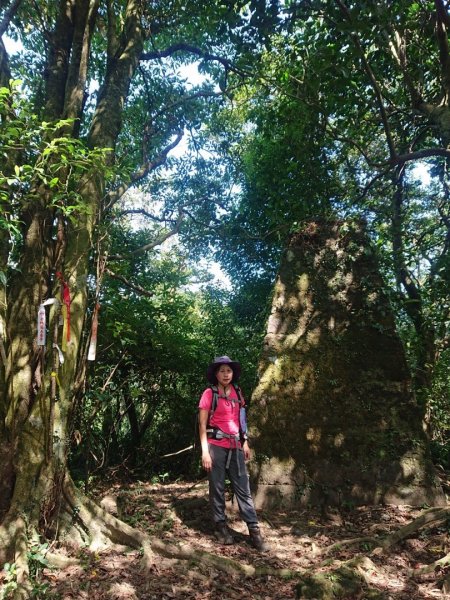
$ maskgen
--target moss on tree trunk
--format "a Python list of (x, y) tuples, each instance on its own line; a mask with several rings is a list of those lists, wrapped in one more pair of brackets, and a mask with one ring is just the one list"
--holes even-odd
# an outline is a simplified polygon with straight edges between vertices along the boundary
[[(96, 228), (100, 219), (105, 190), (104, 170), (87, 171), (71, 182), (80, 200), (80, 211), (69, 217), (55, 207), (52, 191), (38, 180), (32, 184), (32, 193), (22, 199), (19, 221), (22, 228), (23, 240), (16, 269), (11, 274), (5, 292), (0, 292), (0, 322), (6, 331), (0, 333), (6, 355), (0, 377), (0, 562), (14, 561), (18, 567), (18, 590), (15, 597), (28, 597), (29, 589), (27, 559), (28, 541), (42, 534), (99, 547), (111, 540), (138, 546), (145, 544), (143, 536), (117, 520), (112, 519), (76, 490), (67, 470), (67, 456), (70, 443), (74, 408), (85, 373), (86, 315), (88, 310), (87, 281)], [(61, 2), (53, 31), (51, 50), (46, 64), (47, 70), (45, 115), (50, 120), (68, 117), (80, 120), (88, 65), (87, 56), (99, 3), (82, 0), (79, 4)], [(131, 80), (139, 63), (144, 36), (141, 24), (142, 3), (129, 0), (125, 9), (123, 47), (115, 49), (113, 69), (110, 56), (102, 94), (95, 111), (88, 141), (90, 148), (109, 148), (110, 160), (121, 128), (121, 108), (125, 103)], [(46, 307), (47, 327), (45, 344), (37, 344), (37, 320), (39, 308), (45, 301), (54, 302)], [(70, 288), (70, 312), (63, 320), (67, 328), (70, 314), (70, 339), (60, 321), (63, 294), (61, 276)], [(3, 234), (0, 238), (0, 271), (5, 271), (8, 259), (8, 239)], [(78, 125), (66, 123), (63, 133), (76, 137)], [(62, 169), (57, 173), (61, 179), (70, 175)], [(53, 134), (61, 135), (61, 128)]]

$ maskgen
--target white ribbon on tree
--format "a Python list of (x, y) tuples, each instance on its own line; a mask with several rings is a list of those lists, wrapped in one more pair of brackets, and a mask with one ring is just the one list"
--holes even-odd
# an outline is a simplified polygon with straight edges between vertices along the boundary
[(45, 307), (59, 301), (55, 298), (49, 298), (39, 305), (37, 320), (37, 346), (46, 346), (46, 328), (47, 324), (46, 319), (46, 312)]

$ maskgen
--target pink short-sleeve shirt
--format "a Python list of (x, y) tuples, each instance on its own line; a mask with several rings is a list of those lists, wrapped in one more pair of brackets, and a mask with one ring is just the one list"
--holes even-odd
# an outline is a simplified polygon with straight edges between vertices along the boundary
[[(210, 421), (210, 425), (218, 428), (225, 433), (233, 435), (239, 434), (239, 413), (240, 409), (239, 400), (235, 388), (232, 386), (229, 396), (225, 398), (219, 394), (216, 410)], [(209, 411), (211, 410), (213, 395), (213, 389), (207, 388), (202, 395), (199, 404), (199, 408)], [(235, 449), (236, 445), (235, 440), (226, 438), (220, 440), (208, 439), (208, 443), (227, 448), (231, 447)], [(240, 442), (237, 446), (240, 447)]]

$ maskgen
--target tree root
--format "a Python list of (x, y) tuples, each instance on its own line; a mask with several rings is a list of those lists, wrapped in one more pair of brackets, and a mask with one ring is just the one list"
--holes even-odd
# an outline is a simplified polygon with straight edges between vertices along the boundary
[(358, 556), (341, 564), (336, 568), (331, 571), (325, 572), (309, 572), (302, 577), (296, 587), (297, 597), (306, 598), (314, 598), (317, 600), (334, 600), (345, 597), (360, 598), (362, 593), (365, 593), (364, 598), (370, 591), (370, 597), (374, 599), (378, 597), (382, 597), (375, 588), (371, 587), (371, 583), (368, 573), (372, 573), (378, 571), (375, 565), (367, 556)]
[[(122, 522), (79, 493), (70, 481), (63, 489), (72, 508), (78, 507), (77, 517), (90, 532), (97, 534), (92, 539), (91, 549), (98, 548), (100, 541), (106, 538), (113, 542), (144, 550), (144, 568), (150, 568), (154, 563), (155, 554), (178, 560), (188, 560), (200, 565), (208, 565), (231, 576), (253, 578), (269, 575), (275, 577), (287, 579), (298, 578), (300, 582), (297, 587), (297, 593), (302, 596), (319, 598), (323, 600), (339, 597), (350, 590), (355, 597), (370, 591), (371, 598), (376, 598), (379, 592), (372, 587), (371, 576), (379, 570), (369, 557), (363, 552), (344, 562), (326, 560), (319, 565), (315, 565), (315, 573), (308, 570), (277, 569), (264, 566), (260, 567), (243, 563), (229, 558), (194, 549), (187, 545), (179, 545), (154, 539)], [(318, 553), (326, 556), (339, 549), (353, 545), (366, 543), (376, 547), (369, 555), (375, 555), (388, 550), (396, 544), (429, 525), (445, 521), (450, 513), (449, 509), (433, 508), (426, 511), (413, 521), (385, 538), (365, 537), (343, 540), (326, 548)], [(410, 572), (412, 577), (433, 571), (436, 567), (450, 564), (450, 554), (430, 565)], [(317, 572), (322, 567), (327, 567), (327, 572)]]
[[(150, 538), (147, 534), (134, 528), (107, 512), (77, 489), (68, 475), (63, 482), (63, 504), (60, 515), (64, 512), (66, 517), (66, 540), (77, 539), (75, 532), (89, 542), (88, 547), (92, 552), (108, 548), (113, 544), (143, 550), (143, 568), (150, 569), (155, 563), (155, 554), (174, 559), (191, 561), (197, 564), (208, 565), (231, 576), (251, 578), (270, 576), (287, 579), (297, 578), (300, 582), (297, 587), (298, 594), (324, 599), (339, 597), (343, 589), (354, 591), (355, 597), (370, 588), (370, 579), (366, 574), (376, 572), (377, 568), (366, 554), (361, 553), (344, 562), (325, 560), (315, 567), (315, 572), (305, 569), (295, 570), (256, 566), (196, 549), (184, 544), (180, 545)], [(16, 509), (15, 516), (8, 514), (0, 528), (0, 548), (10, 550), (9, 556), (15, 560), (18, 586), (14, 599), (23, 600), (30, 595), (30, 576), (27, 558), (29, 540), (35, 530), (20, 516)], [(393, 546), (427, 526), (445, 521), (450, 516), (450, 509), (433, 508), (426, 511), (410, 523), (384, 538), (364, 537), (342, 540), (314, 554), (326, 556), (345, 547), (365, 543), (377, 546), (368, 556), (388, 551)], [(418, 577), (450, 563), (450, 553), (429, 565), (410, 571), (411, 577)], [(61, 568), (77, 563), (76, 559), (49, 552), (45, 556), (49, 564)], [(376, 596), (376, 589), (371, 589), (371, 598)], [(325, 567), (327, 572), (318, 572)]]
[(316, 550), (313, 555), (321, 555), (326, 556), (347, 546), (365, 543), (375, 546), (368, 556), (374, 556), (387, 551), (400, 542), (416, 533), (427, 526), (436, 525), (445, 521), (450, 517), (450, 508), (430, 508), (424, 512), (418, 517), (411, 522), (397, 530), (393, 533), (383, 538), (372, 536), (341, 540), (323, 549)]
[(15, 555), (15, 539), (19, 529), (19, 523), (16, 515), (15, 517), (9, 512), (0, 526), (0, 564), (3, 564)]
[(14, 595), (15, 599), (24, 598), (28, 598), (31, 591), (31, 587), (29, 579), (29, 569), (27, 553), (28, 553), (28, 540), (26, 524), (22, 517), (18, 517), (17, 521), (18, 529), (16, 534), (15, 553), (15, 559), (18, 587)]
[[(89, 540), (89, 549), (95, 551), (112, 546), (111, 543), (129, 547), (143, 549), (143, 559), (145, 567), (150, 567), (154, 561), (154, 557), (149, 538), (142, 532), (131, 527), (105, 511), (77, 490), (71, 479), (68, 475), (63, 482), (63, 502), (57, 517), (65, 518), (68, 526), (65, 532), (55, 528), (54, 534), (58, 533), (67, 540)], [(0, 562), (1, 566), (7, 561), (15, 563), (17, 588), (14, 592), (14, 600), (24, 600), (31, 597), (32, 586), (28, 558), (30, 540), (37, 538), (38, 523), (27, 523), (22, 515), (23, 510), (16, 504), (11, 507), (0, 527)], [(63, 557), (57, 554), (48, 552), (46, 556), (48, 562), (59, 567), (76, 563), (74, 559)]]
[[(450, 515), (450, 508), (430, 508), (424, 512), (410, 523), (384, 538), (366, 537), (345, 540), (335, 543), (314, 554), (326, 556), (346, 546), (362, 543), (369, 543), (376, 547), (367, 555), (361, 553), (349, 560), (334, 565), (332, 569), (322, 573), (317, 572), (319, 568), (332, 566), (328, 561), (324, 561), (319, 565), (315, 565), (315, 571), (300, 575), (300, 582), (297, 586), (297, 593), (299, 597), (312, 597), (322, 600), (331, 600), (349, 593), (357, 597), (366, 589), (371, 591), (371, 598), (377, 597), (377, 590), (370, 587), (371, 583), (368, 573), (377, 572), (377, 568), (370, 558), (387, 551), (403, 540), (412, 536), (425, 527), (438, 524), (447, 520)], [(450, 564), (450, 552), (444, 557), (418, 569), (411, 569), (408, 574), (412, 578), (417, 579), (426, 574), (432, 573), (438, 568)]]
[(269, 575), (280, 578), (289, 579), (301, 576), (305, 571), (296, 571), (288, 569), (275, 569), (268, 567), (256, 567), (251, 565), (247, 565), (229, 558), (194, 549), (187, 545), (177, 546), (179, 545), (165, 543), (160, 540), (153, 540), (151, 544), (152, 549), (157, 553), (168, 558), (173, 558), (181, 560), (189, 560), (199, 564), (205, 564), (233, 576), (257, 577)]
[(70, 556), (65, 556), (61, 554), (53, 552), (45, 552), (45, 558), (49, 566), (58, 569), (63, 569), (71, 566), (80, 565), (80, 559)]
[[(257, 577), (267, 575), (283, 578), (297, 577), (303, 573), (286, 569), (273, 569), (269, 567), (256, 567), (228, 558), (195, 549), (187, 545), (178, 545), (151, 538), (143, 532), (130, 526), (104, 510), (77, 489), (70, 477), (66, 477), (63, 486), (64, 503), (59, 516), (65, 513), (66, 531), (60, 530), (60, 535), (68, 544), (70, 540), (78, 540), (81, 536), (84, 541), (89, 540), (88, 548), (92, 551), (104, 550), (114, 544), (143, 550), (143, 568), (149, 569), (155, 564), (155, 554), (180, 560), (188, 560), (198, 564), (207, 565), (233, 576)], [(14, 600), (21, 600), (29, 597), (30, 583), (27, 559), (29, 532), (24, 521), (18, 518), (16, 520), (10, 519), (10, 525), (3, 524), (0, 530), (0, 540), (10, 548), (14, 541), (16, 548), (14, 555), (18, 574), (17, 582), (24, 595), (18, 592)], [(54, 552), (47, 552), (45, 556), (48, 563), (59, 568), (79, 563), (78, 559), (61, 555)]]
[[(382, 547), (383, 551), (392, 547), (393, 545), (417, 532), (426, 526), (433, 524), (434, 526), (449, 519), (450, 515), (450, 509), (446, 508), (431, 508), (423, 513), (413, 521), (392, 534), (383, 540)], [(432, 573), (438, 569), (446, 566), (450, 564), (450, 553), (447, 553), (445, 556), (427, 565), (416, 569), (410, 569), (407, 574), (412, 578), (418, 580), (424, 575)]]
[(415, 579), (419, 579), (423, 575), (431, 573), (438, 569), (450, 564), (450, 552), (443, 557), (429, 564), (419, 568), (409, 570), (408, 574), (411, 578)]
[(273, 569), (265, 567), (256, 567), (228, 558), (212, 554), (205, 551), (196, 550), (187, 545), (178, 545), (151, 538), (144, 533), (130, 526), (104, 510), (76, 489), (71, 479), (67, 478), (64, 485), (64, 494), (68, 503), (75, 512), (77, 521), (89, 534), (91, 541), (88, 549), (97, 551), (113, 543), (135, 548), (143, 549), (143, 567), (149, 569), (154, 563), (155, 554), (180, 560), (189, 560), (199, 564), (206, 564), (230, 575), (252, 577), (267, 575), (283, 578), (291, 578), (299, 576), (302, 572), (293, 571), (289, 569)]
[(382, 539), (378, 544), (384, 552), (401, 541), (411, 536), (422, 528), (431, 524), (435, 525), (448, 519), (450, 515), (450, 508), (432, 508), (428, 509), (406, 526), (403, 526), (392, 534)]
[(25, 600), (30, 597), (32, 587), (29, 580), (28, 551), (28, 540), (27, 527), (24, 518), (15, 511), (10, 511), (5, 518), (0, 528), (0, 543), (2, 550), (0, 554), (0, 558), (4, 559), (1, 564), (11, 557), (16, 567), (16, 577), (17, 587), (14, 593), (14, 600)]
[(318, 549), (312, 552), (312, 556), (327, 556), (335, 551), (338, 551), (345, 547), (361, 544), (365, 543), (374, 546), (378, 545), (378, 539), (372, 536), (366, 536), (357, 538), (340, 540), (340, 541), (333, 544), (322, 549)]
[(153, 564), (153, 553), (150, 541), (146, 534), (134, 528), (107, 512), (79, 491), (75, 486), (71, 478), (67, 475), (63, 487), (64, 497), (71, 508), (74, 517), (73, 521), (86, 532), (90, 541), (89, 550), (96, 551), (107, 548), (112, 544), (117, 544), (134, 548), (143, 549), (143, 556), (144, 564), (149, 567)]

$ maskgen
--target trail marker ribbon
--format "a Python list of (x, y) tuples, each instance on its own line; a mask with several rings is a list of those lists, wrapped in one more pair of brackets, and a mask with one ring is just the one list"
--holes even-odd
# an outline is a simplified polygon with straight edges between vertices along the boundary
[(100, 304), (96, 303), (94, 310), (92, 321), (91, 332), (91, 336), (90, 340), (87, 360), (92, 361), (96, 359), (97, 338), (98, 326), (98, 315), (100, 308)]
[(37, 346), (46, 346), (46, 313), (45, 306), (51, 305), (58, 301), (56, 298), (50, 298), (42, 302), (39, 306), (37, 320)]
[(69, 285), (64, 279), (63, 274), (57, 270), (56, 276), (61, 283), (62, 287), (62, 294), (61, 292), (65, 320), (64, 318), (63, 339), (63, 347), (65, 344), (65, 342), (70, 342), (70, 306), (71, 302)]
[(38, 311), (37, 320), (37, 346), (45, 346), (46, 342), (46, 313), (44, 305), (40, 304)]

